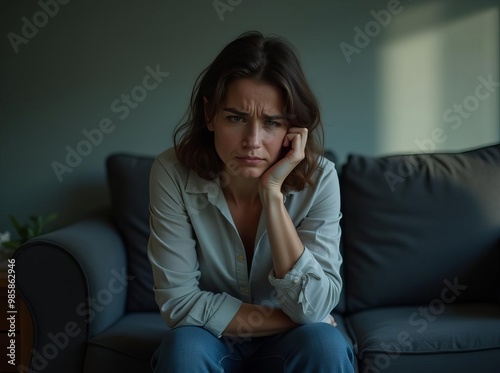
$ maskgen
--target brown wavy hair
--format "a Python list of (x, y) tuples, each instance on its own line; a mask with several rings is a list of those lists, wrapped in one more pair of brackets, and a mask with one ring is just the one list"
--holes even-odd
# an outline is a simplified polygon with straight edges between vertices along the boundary
[(226, 46), (209, 66), (204, 69), (197, 79), (192, 92), (186, 120), (178, 125), (173, 135), (173, 139), (177, 157), (183, 165), (195, 171), (201, 177), (211, 181), (222, 170), (223, 164), (215, 149), (213, 133), (207, 129), (206, 123), (204, 97), (208, 99), (206, 111), (209, 120), (211, 120), (224, 100), (228, 83), (243, 78), (254, 78), (277, 87), (282, 94), (285, 102), (285, 112), (289, 120), (289, 126), (308, 128), (308, 139), (305, 150), (305, 157), (291, 172), (282, 185), (282, 191), (303, 190), (307, 184), (312, 185), (312, 175), (318, 167), (319, 156), (323, 154), (323, 139), (324, 133), (320, 115), (319, 104), (306, 79), (293, 46), (284, 38), (276, 36), (264, 36), (259, 32), (245, 32)]

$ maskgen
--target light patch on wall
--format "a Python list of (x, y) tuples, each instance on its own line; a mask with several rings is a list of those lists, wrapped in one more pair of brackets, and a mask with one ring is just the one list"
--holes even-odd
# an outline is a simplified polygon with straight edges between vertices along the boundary
[[(379, 153), (446, 151), (459, 150), (500, 141), (498, 96), (500, 88), (496, 87), (498, 81), (499, 49), (498, 6), (477, 13), (440, 20), (445, 4), (430, 3), (414, 8), (408, 6), (388, 28), (387, 33), (377, 52), (378, 78), (377, 91), (377, 149)], [(425, 27), (417, 27), (415, 19), (427, 19)]]

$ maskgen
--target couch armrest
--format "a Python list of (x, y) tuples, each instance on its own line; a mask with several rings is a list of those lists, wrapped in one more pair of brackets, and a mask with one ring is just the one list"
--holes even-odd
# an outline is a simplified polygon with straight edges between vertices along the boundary
[(127, 292), (126, 253), (122, 239), (108, 217), (93, 217), (36, 238), (21, 246), (13, 256), (16, 262), (16, 283), (31, 312), (34, 330), (34, 342), (31, 366), (34, 371), (53, 372), (82, 372), (83, 368), (87, 340), (108, 327), (124, 314)]

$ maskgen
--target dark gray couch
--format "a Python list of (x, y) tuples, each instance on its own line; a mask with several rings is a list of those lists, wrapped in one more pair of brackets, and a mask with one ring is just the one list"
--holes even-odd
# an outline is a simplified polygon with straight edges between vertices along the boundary
[[(383, 372), (464, 372), (497, 373), (500, 368), (500, 144), (460, 153), (400, 155), (379, 158), (351, 155), (340, 173), (343, 219), (344, 290), (340, 304), (334, 311), (337, 322), (357, 355), (357, 370), (364, 373)], [(33, 313), (35, 341), (32, 368), (34, 372), (68, 373), (77, 372), (148, 372), (150, 358), (166, 329), (154, 300), (152, 289), (153, 282), (146, 252), (148, 232), (148, 179), (152, 158), (129, 155), (112, 155), (107, 162), (112, 207), (101, 216), (93, 217), (35, 239), (24, 245), (15, 253), (18, 286)]]

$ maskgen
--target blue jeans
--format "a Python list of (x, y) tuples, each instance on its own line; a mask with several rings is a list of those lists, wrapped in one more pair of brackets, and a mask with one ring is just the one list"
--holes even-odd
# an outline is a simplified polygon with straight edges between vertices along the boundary
[(326, 323), (313, 323), (300, 326), (289, 331), (272, 336), (241, 339), (224, 337), (219, 339), (203, 328), (194, 326), (183, 326), (168, 331), (152, 359), (151, 365), (155, 373), (185, 373), (198, 372), (202, 373), (217, 372), (235, 373), (252, 372), (263, 373), (267, 372), (278, 373), (282, 372), (293, 373), (336, 373), (353, 372), (353, 353), (341, 332), (334, 327)]

